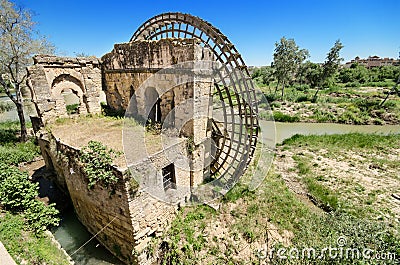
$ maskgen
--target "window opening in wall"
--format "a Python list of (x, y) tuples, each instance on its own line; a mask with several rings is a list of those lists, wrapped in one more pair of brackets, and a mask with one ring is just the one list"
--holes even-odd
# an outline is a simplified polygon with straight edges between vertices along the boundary
[(175, 173), (174, 164), (170, 164), (162, 169), (163, 183), (164, 190), (172, 189), (176, 189), (176, 182)]

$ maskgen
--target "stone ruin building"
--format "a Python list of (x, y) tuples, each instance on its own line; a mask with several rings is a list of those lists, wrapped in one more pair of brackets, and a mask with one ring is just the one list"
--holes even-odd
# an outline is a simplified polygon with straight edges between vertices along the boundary
[[(165, 13), (149, 19), (137, 30), (129, 42), (115, 45), (113, 50), (101, 58), (89, 57), (72, 58), (41, 55), (34, 56), (34, 65), (28, 68), (28, 83), (38, 115), (31, 118), (47, 168), (56, 172), (55, 182), (70, 198), (79, 219), (93, 235), (101, 231), (97, 237), (102, 244), (126, 264), (150, 264), (157, 261), (157, 254), (150, 255), (147, 248), (152, 238), (158, 237), (174, 218), (177, 208), (190, 202), (205, 202), (225, 193), (244, 172), (253, 155), (257, 141), (258, 129), (256, 93), (246, 66), (233, 44), (220, 31), (204, 20), (188, 14), (174, 13)], [(161, 150), (148, 151), (146, 144), (129, 144), (132, 139), (143, 137), (137, 135), (136, 127), (124, 126), (123, 136), (126, 165), (121, 167), (112, 166), (113, 174), (119, 178), (114, 193), (110, 195), (109, 190), (97, 184), (89, 191), (79, 158), (80, 149), (55, 136), (44, 127), (60, 117), (71, 118), (71, 113), (82, 114), (101, 114), (101, 101), (106, 101), (107, 108), (121, 112), (126, 112), (125, 117), (140, 120), (149, 123), (160, 123), (166, 135)], [(66, 103), (65, 95), (70, 95), (73, 99)], [(72, 135), (78, 137), (80, 131), (70, 131)]]

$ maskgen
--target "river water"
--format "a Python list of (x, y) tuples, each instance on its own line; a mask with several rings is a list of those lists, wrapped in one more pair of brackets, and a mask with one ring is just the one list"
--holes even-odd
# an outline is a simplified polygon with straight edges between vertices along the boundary
[[(271, 143), (275, 140), (276, 143), (282, 143), (282, 141), (291, 137), (296, 134), (309, 135), (339, 134), (356, 133), (369, 133), (386, 135), (391, 134), (400, 134), (400, 125), (350, 125), (344, 124), (322, 123), (286, 123), (278, 122), (272, 123), (270, 122), (260, 121), (262, 140), (265, 142)], [(275, 137), (274, 134), (274, 128), (273, 123), (275, 126)]]
[[(96, 239), (92, 240), (78, 251), (76, 251), (92, 237), (92, 236), (79, 221), (72, 209), (63, 213), (62, 220), (59, 226), (52, 231), (55, 238), (73, 259), (77, 265), (99, 265), (122, 264), (110, 252), (100, 245)], [(262, 141), (271, 147), (296, 134), (310, 135), (313, 134), (319, 135), (328, 134), (342, 134), (358, 132), (358, 133), (393, 134), (400, 134), (400, 125), (386, 125), (382, 126), (376, 125), (351, 125), (324, 123), (283, 123), (277, 122), (275, 123), (260, 121)], [(15, 110), (0, 114), (0, 121), (9, 120), (19, 120)], [(26, 117), (35, 110), (27, 104), (26, 113)], [(0, 98), (0, 101), (7, 101), (7, 98)]]

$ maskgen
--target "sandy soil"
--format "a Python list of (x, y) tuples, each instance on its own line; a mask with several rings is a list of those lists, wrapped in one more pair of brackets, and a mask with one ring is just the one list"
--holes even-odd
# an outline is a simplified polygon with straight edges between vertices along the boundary
[[(140, 161), (149, 156), (163, 150), (167, 144), (163, 136), (150, 133), (145, 131), (143, 127), (139, 125), (129, 126), (125, 125), (123, 120), (116, 120), (104, 118), (78, 118), (65, 121), (61, 123), (51, 124), (50, 129), (54, 136), (67, 144), (75, 147), (80, 148), (88, 144), (91, 140), (100, 142), (108, 147), (117, 151), (124, 151), (127, 155), (128, 162), (136, 161)], [(121, 155), (113, 162), (120, 167), (126, 167), (126, 156)], [(123, 138), (123, 132), (125, 135)]]
[(360, 153), (349, 150), (344, 150), (337, 154), (333, 155), (324, 149), (311, 151), (304, 148), (294, 148), (290, 150), (282, 150), (282, 148), (277, 150), (277, 157), (274, 162), (276, 172), (281, 174), (288, 187), (296, 193), (301, 194), (307, 193), (306, 189), (302, 183), (301, 179), (296, 170), (296, 161), (293, 160), (293, 155), (300, 154), (309, 157), (312, 170), (314, 176), (321, 176), (321, 183), (339, 194), (340, 197), (356, 205), (366, 205), (372, 208), (378, 214), (377, 218), (383, 218), (389, 220), (400, 220), (400, 201), (393, 196), (399, 193), (400, 181), (400, 168), (378, 163), (377, 161), (381, 160), (398, 161), (400, 165), (400, 148), (394, 149), (386, 153), (375, 151)]

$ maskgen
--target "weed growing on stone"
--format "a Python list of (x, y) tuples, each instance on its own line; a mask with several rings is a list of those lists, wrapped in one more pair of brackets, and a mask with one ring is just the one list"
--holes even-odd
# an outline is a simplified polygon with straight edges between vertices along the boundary
[(89, 180), (88, 185), (88, 189), (92, 189), (95, 184), (99, 183), (107, 188), (115, 184), (119, 180), (114, 174), (112, 170), (112, 164), (114, 159), (118, 157), (121, 153), (114, 150), (108, 148), (100, 142), (93, 141), (89, 141), (88, 145), (82, 148), (80, 154), (80, 160), (84, 165), (83, 169)]

